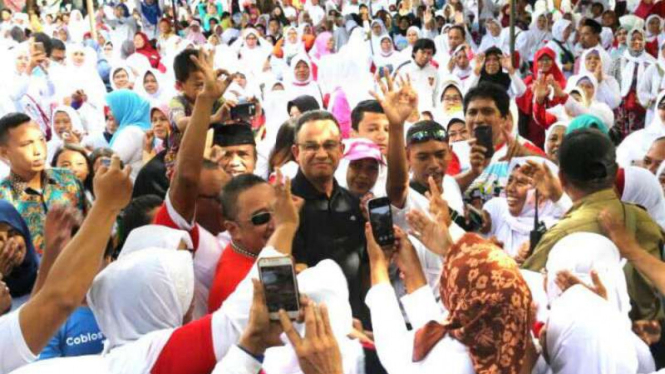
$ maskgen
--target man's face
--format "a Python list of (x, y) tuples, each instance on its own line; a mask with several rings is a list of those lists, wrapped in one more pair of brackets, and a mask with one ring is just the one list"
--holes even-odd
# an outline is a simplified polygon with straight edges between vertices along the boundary
[(476, 126), (488, 126), (492, 127), (493, 144), (496, 146), (500, 144), (504, 141), (502, 131), (504, 128), (510, 131), (511, 127), (511, 118), (507, 116), (503, 118), (493, 99), (477, 98), (470, 102), (466, 111), (465, 116), (467, 129), (469, 134), (474, 134), (474, 130)]
[(278, 34), (279, 30), (279, 22), (275, 20), (271, 20), (269, 23), (269, 30), (272, 35), (274, 35)]
[(407, 149), (407, 156), (411, 170), (413, 174), (413, 179), (422, 185), (427, 186), (429, 177), (432, 176), (438, 186), (442, 186), (443, 178), (447, 169), (449, 161), (451, 157), (450, 151), (448, 143), (436, 140), (432, 140), (421, 143), (410, 144)]
[(448, 38), (449, 48), (452, 50), (456, 49), (456, 48), (464, 42), (464, 38), (460, 30), (456, 29), (450, 29), (448, 32)]
[(655, 141), (652, 145), (647, 153), (644, 157), (642, 166), (651, 172), (655, 175), (660, 165), (665, 159), (665, 141)]
[(28, 175), (40, 172), (45, 169), (46, 161), (46, 141), (44, 136), (38, 126), (34, 122), (29, 122), (10, 130), (6, 144), (0, 145), (0, 155), (9, 162), (12, 171), (22, 176)]
[(580, 35), (580, 41), (583, 47), (586, 48), (590, 48), (597, 45), (598, 43), (598, 35), (594, 34), (590, 26), (583, 26)]
[(183, 93), (189, 100), (194, 101), (199, 93), (202, 92), (204, 84), (204, 74), (200, 71), (195, 71), (190, 74), (188, 78), (185, 82), (178, 83), (180, 89)]
[(433, 56), (434, 52), (433, 50), (429, 49), (419, 49), (415, 54), (414, 58), (414, 62), (421, 68), (426, 66), (431, 60)]
[(64, 50), (56, 49), (52, 49), (51, 57), (52, 61), (53, 61), (59, 64), (63, 64), (66, 56), (66, 51)]
[(230, 179), (229, 175), (223, 172), (221, 168), (210, 169), (208, 168), (202, 168), (200, 175), (200, 179), (199, 188), (196, 205), (196, 222), (215, 236), (225, 230), (224, 225), (224, 218), (221, 204), (219, 200), (219, 196), (223, 187), (227, 184)]
[(231, 176), (235, 176), (243, 174), (250, 174), (254, 172), (256, 161), (256, 150), (254, 146), (250, 144), (245, 144), (243, 145), (237, 145), (222, 147), (222, 156), (220, 160), (220, 164), (226, 173), (230, 174)]
[(389, 134), (389, 123), (386, 115), (382, 113), (377, 113), (365, 112), (362, 119), (358, 125), (358, 130), (356, 136), (362, 138), (368, 139), (378, 145), (383, 155), (387, 155)]
[(373, 188), (377, 180), (379, 171), (379, 166), (377, 160), (370, 158), (352, 161), (351, 161), (347, 170), (347, 185), (350, 192), (359, 197), (363, 196)]
[(257, 253), (266, 245), (275, 228), (273, 215), (265, 222), (259, 219), (266, 214), (272, 214), (271, 207), (275, 199), (275, 195), (274, 188), (267, 183), (257, 185), (239, 194), (237, 202), (238, 211), (234, 222), (227, 222), (226, 226), (233, 240), (247, 250)]
[(294, 156), (299, 165), (301, 170), (308, 180), (327, 182), (331, 181), (343, 152), (343, 147), (341, 140), (340, 131), (334, 122), (330, 120), (315, 120), (307, 123), (300, 129), (296, 144), (292, 148)]

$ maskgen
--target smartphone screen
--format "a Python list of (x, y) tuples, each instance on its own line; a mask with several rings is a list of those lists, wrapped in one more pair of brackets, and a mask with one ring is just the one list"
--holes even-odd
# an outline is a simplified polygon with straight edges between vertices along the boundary
[[(296, 316), (299, 310), (298, 292), (295, 277), (295, 271), (290, 259), (286, 258), (289, 263), (281, 264), (274, 263), (273, 261), (260, 261), (259, 263), (260, 279), (264, 286), (265, 295), (267, 307), (272, 319), (278, 319), (277, 313), (280, 309), (284, 309), (291, 317), (294, 312)], [(268, 260), (274, 259), (264, 259)]]
[(231, 109), (231, 115), (232, 119), (246, 119), (244, 120), (250, 119), (255, 115), (256, 107), (255, 103), (246, 103), (237, 105)]
[(389, 199), (385, 197), (370, 200), (368, 203), (368, 209), (370, 221), (374, 237), (378, 244), (382, 247), (392, 246), (395, 240), (390, 203)]
[(476, 139), (476, 144), (486, 148), (485, 156), (488, 160), (493, 156), (494, 152), (494, 148), (492, 140), (492, 128), (489, 126), (478, 126), (474, 128), (474, 136)]

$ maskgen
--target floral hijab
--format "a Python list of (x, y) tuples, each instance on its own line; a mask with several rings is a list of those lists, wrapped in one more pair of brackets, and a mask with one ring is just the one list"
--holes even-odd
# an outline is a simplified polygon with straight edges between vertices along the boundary
[(451, 312), (443, 324), (432, 321), (416, 332), (413, 356), (413, 362), (422, 361), (435, 345), (448, 334), (468, 347), (470, 356), (476, 373), (489, 373), (518, 374), (522, 366), (530, 333), (529, 316), (532, 297), (526, 282), (523, 278), (516, 263), (504, 251), (474, 234), (466, 234), (450, 249), (446, 257), (440, 283), (441, 299), (445, 308)]

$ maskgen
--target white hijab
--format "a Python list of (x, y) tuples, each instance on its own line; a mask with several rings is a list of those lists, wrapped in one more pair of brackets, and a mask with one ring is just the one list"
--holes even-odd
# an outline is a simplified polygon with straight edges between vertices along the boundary
[[(175, 96), (173, 90), (171, 89), (172, 85), (168, 83), (167, 77), (156, 69), (151, 68), (145, 71), (134, 80), (134, 91), (147, 100), (151, 102), (151, 105), (157, 106), (169, 103), (171, 99)], [(157, 91), (151, 94), (145, 90), (144, 85), (145, 78), (148, 73), (150, 73), (154, 76), (158, 86)]]
[(598, 91), (599, 85), (597, 80), (593, 74), (589, 73), (582, 73), (568, 79), (568, 84), (571, 90), (574, 87), (578, 87), (579, 92), (584, 91), (577, 86), (582, 80), (586, 80), (590, 82), (594, 89), (593, 97), (583, 96), (586, 100), (585, 106), (590, 109), (590, 113), (602, 120), (605, 125), (610, 129), (614, 124), (614, 114), (610, 107), (606, 104), (595, 99)]
[(127, 73), (128, 79), (128, 84), (132, 84), (136, 85), (138, 83), (141, 87), (143, 82), (137, 82), (136, 76), (134, 75), (133, 70), (130, 66), (125, 63), (121, 63), (113, 67), (112, 68), (109, 75), (109, 79), (111, 86), (114, 91), (119, 89), (114, 82), (114, 76), (117, 71), (123, 70)]
[(661, 228), (665, 229), (665, 200), (661, 186), (656, 176), (646, 169), (640, 167), (631, 166), (624, 168), (625, 176), (625, 183), (621, 199), (622, 201), (639, 205), (645, 208), (653, 220), (657, 222)]
[(616, 374), (637, 373), (638, 363), (633, 334), (629, 326), (624, 323), (627, 318), (621, 314), (609, 303), (581, 285), (576, 285), (569, 289), (554, 302), (550, 311), (547, 327), (546, 344), (550, 359), (551, 373), (556, 374)]
[(107, 337), (104, 352), (108, 352), (115, 348), (134, 342), (147, 334), (161, 330), (174, 329), (182, 325), (184, 317), (191, 305), (194, 291), (194, 280), (193, 261), (190, 253), (183, 251), (170, 251), (159, 248), (148, 248), (125, 255), (114, 262), (97, 275), (87, 296), (88, 303), (94, 314), (102, 333)]
[(193, 248), (193, 244), (189, 234), (186, 231), (174, 229), (165, 226), (152, 224), (136, 228), (129, 233), (120, 253), (119, 258), (126, 256), (138, 251), (154, 247), (166, 250), (177, 250), (183, 241), (188, 249)]
[[(656, 108), (651, 122), (643, 129), (638, 130), (630, 134), (621, 142), (617, 148), (617, 161), (621, 166), (626, 167), (630, 165), (633, 161), (642, 160), (644, 156), (648, 151), (654, 140), (665, 135), (665, 124), (661, 119)], [(665, 90), (658, 95), (655, 106), (657, 108), (659, 103), (665, 99)]]
[(568, 270), (589, 286), (593, 286), (590, 273), (593, 269), (597, 272), (601, 281), (606, 288), (610, 305), (624, 317), (623, 324), (629, 327), (630, 323), (628, 316), (631, 308), (625, 276), (623, 270), (625, 260), (621, 260), (619, 251), (612, 241), (601, 235), (588, 232), (577, 232), (564, 237), (555, 244), (549, 254), (546, 266), (547, 276), (547, 293), (550, 306), (563, 294), (555, 281), (559, 271)]
[[(317, 83), (313, 79), (312, 65), (307, 55), (302, 54), (296, 56), (291, 59), (291, 63), (289, 67), (289, 73), (285, 75), (288, 79), (286, 81), (287, 83), (285, 88), (290, 101), (291, 100), (303, 95), (308, 95), (314, 97), (322, 108), (322, 93)], [(295, 71), (296, 67), (299, 62), (305, 62), (309, 68), (309, 77), (304, 81), (299, 81), (296, 77)]]

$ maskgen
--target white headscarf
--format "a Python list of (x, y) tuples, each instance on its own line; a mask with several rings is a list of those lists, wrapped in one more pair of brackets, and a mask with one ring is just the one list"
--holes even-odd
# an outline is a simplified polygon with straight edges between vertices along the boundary
[(193, 244), (189, 234), (186, 231), (173, 229), (162, 225), (156, 225), (152, 224), (139, 227), (132, 230), (127, 237), (120, 253), (119, 257), (123, 257), (135, 252), (148, 248), (161, 248), (165, 250), (177, 250), (183, 241), (188, 249), (193, 249)]
[[(594, 91), (593, 97), (588, 97), (585, 92), (584, 97), (586, 100), (586, 107), (590, 108), (590, 113), (602, 120), (605, 125), (609, 128), (614, 126), (614, 114), (610, 107), (606, 104), (596, 100), (596, 95), (598, 91), (598, 82), (594, 75), (589, 73), (582, 73), (568, 79), (568, 85), (571, 87), (577, 87), (582, 80), (587, 80), (592, 84)], [(583, 91), (580, 87), (578, 91)]]
[[(174, 94), (173, 90), (170, 89), (171, 85), (167, 82), (167, 77), (156, 69), (151, 68), (145, 71), (135, 80), (134, 89), (139, 95), (150, 101), (152, 105), (162, 105), (169, 102), (173, 98)], [(152, 94), (149, 93), (145, 90), (144, 85), (145, 78), (148, 73), (152, 74), (157, 82), (158, 87), (156, 92)]]
[(567, 28), (573, 23), (565, 18), (561, 18), (554, 23), (552, 29), (553, 38), (562, 43), (566, 43), (567, 41), (568, 40), (564, 40), (564, 33)]
[(608, 72), (611, 68), (613, 62), (608, 56), (606, 52), (597, 46), (592, 48), (586, 49), (582, 54), (580, 58), (579, 71), (580, 74), (584, 73), (588, 73), (593, 75), (594, 72), (589, 71), (586, 67), (585, 60), (589, 53), (596, 52), (599, 56), (600, 60), (603, 67), (603, 72)]
[(624, 323), (627, 318), (606, 301), (582, 286), (577, 285), (570, 288), (554, 302), (550, 311), (547, 327), (546, 344), (550, 359), (551, 372), (555, 374), (616, 374), (637, 373), (638, 363), (633, 334), (629, 326)]
[(656, 61), (644, 48), (638, 56), (632, 56), (630, 47), (633, 36), (636, 33), (640, 33), (646, 42), (645, 32), (641, 29), (631, 29), (627, 36), (627, 45), (629, 46), (624, 52), (622, 56), (621, 87), (621, 94), (623, 98), (629, 93), (633, 80), (635, 68), (637, 70), (637, 82), (644, 78), (644, 72), (649, 65), (655, 63)]
[(621, 198), (622, 201), (639, 205), (645, 208), (653, 220), (657, 222), (661, 228), (665, 229), (665, 200), (661, 186), (656, 176), (646, 169), (640, 167), (630, 166), (624, 169), (625, 175), (625, 182), (623, 192)]
[[(284, 41), (282, 47), (284, 53), (283, 58), (287, 61), (291, 58), (301, 53), (305, 53), (305, 49), (302, 40), (302, 36), (294, 26), (289, 26), (284, 30), (283, 37)], [(296, 43), (290, 43), (288, 35), (289, 31), (296, 31)]]
[(71, 107), (62, 105), (57, 107), (53, 112), (50, 125), (52, 130), (52, 137), (47, 144), (47, 162), (50, 163), (58, 150), (63, 147), (64, 141), (56, 131), (54, 127), (55, 119), (57, 113), (65, 113), (69, 117), (71, 124), (71, 131), (75, 131), (80, 133), (84, 133), (84, 129), (78, 112)]
[(483, 37), (480, 45), (477, 52), (484, 52), (491, 47), (495, 46), (501, 49), (503, 45), (502, 30), (501, 23), (495, 18), (486, 19), (486, 23), (489, 22), (499, 25), (500, 29), (498, 36), (493, 36), (488, 28), (486, 33)]
[(194, 280), (193, 261), (190, 253), (183, 251), (166, 251), (161, 248), (149, 248), (126, 255), (112, 263), (97, 275), (87, 296), (87, 301), (95, 316), (101, 331), (107, 339), (105, 346), (105, 352), (135, 341), (147, 334), (161, 330), (174, 329), (182, 325), (184, 317), (192, 302), (194, 290)]
[(114, 91), (119, 89), (114, 82), (114, 76), (117, 71), (123, 70), (127, 73), (128, 79), (128, 84), (132, 84), (132, 83), (136, 84), (136, 78), (132, 69), (128, 65), (124, 63), (120, 63), (120, 64), (112, 68), (109, 75), (109, 79), (111, 86)]
[[(285, 75), (288, 77), (287, 82), (286, 89), (289, 99), (290, 100), (303, 95), (308, 95), (313, 97), (316, 99), (320, 106), (322, 106), (322, 94), (318, 85), (313, 79), (313, 74), (311, 62), (307, 55), (302, 54), (296, 56), (291, 59), (291, 63), (289, 67), (289, 74)], [(310, 73), (308, 78), (304, 81), (298, 81), (295, 72), (296, 67), (299, 62), (305, 62), (309, 68)]]
[[(624, 167), (629, 166), (634, 160), (642, 160), (644, 156), (648, 151), (654, 140), (665, 135), (665, 124), (661, 119), (657, 108), (653, 116), (652, 122), (643, 129), (638, 130), (630, 134), (621, 142), (617, 148), (617, 162)], [(665, 100), (665, 89), (658, 96), (655, 104), (656, 108), (661, 101)]]
[(626, 260), (622, 261), (618, 250), (614, 243), (604, 236), (595, 233), (585, 232), (577, 232), (564, 237), (555, 244), (549, 254), (546, 266), (547, 274), (547, 291), (549, 303), (553, 305), (554, 301), (561, 296), (562, 292), (555, 282), (557, 274), (561, 271), (568, 270), (589, 286), (593, 286), (590, 273), (593, 269), (597, 272), (601, 281), (606, 287), (609, 303), (625, 318), (624, 323), (630, 327), (630, 321), (628, 317), (631, 307), (623, 267)]

